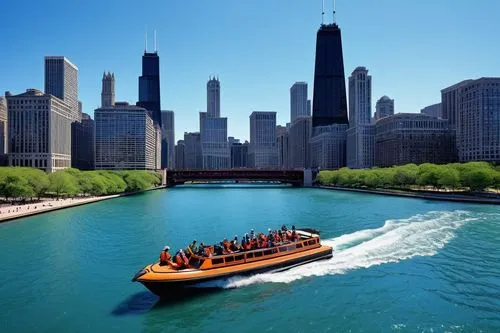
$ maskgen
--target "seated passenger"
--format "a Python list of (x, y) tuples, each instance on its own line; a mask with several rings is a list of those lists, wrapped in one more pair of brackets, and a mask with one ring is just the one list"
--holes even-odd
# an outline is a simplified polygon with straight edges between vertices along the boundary
[(221, 241), (220, 244), (217, 245), (216, 243), (214, 246), (214, 251), (215, 255), (221, 255), (225, 254), (223, 252), (223, 244)]
[(291, 237), (294, 242), (299, 240), (300, 239), (300, 235), (296, 233), (296, 230), (294, 224), (292, 227), (292, 232)]
[(160, 258), (160, 266), (166, 265), (171, 261), (172, 257), (168, 251), (170, 250), (170, 248), (169, 246), (165, 246), (163, 250), (161, 251)]
[(227, 254), (233, 253), (233, 251), (231, 249), (231, 243), (226, 239), (223, 240), (223, 245), (224, 253)]
[(281, 230), (286, 232), (287, 230), (287, 229), (286, 225), (282, 225)]
[(197, 252), (196, 254), (200, 256), (204, 256), (205, 254), (205, 246), (203, 242), (201, 242)]
[(196, 254), (198, 252), (198, 248), (196, 244), (197, 241), (196, 240), (192, 240), (194, 241), (189, 245), (188, 245), (186, 249), (185, 253), (189, 258), (192, 254)]
[(185, 254), (181, 248), (176, 254), (175, 257), (174, 256), (176, 266), (174, 266), (178, 269), (181, 269), (188, 266), (188, 260)]

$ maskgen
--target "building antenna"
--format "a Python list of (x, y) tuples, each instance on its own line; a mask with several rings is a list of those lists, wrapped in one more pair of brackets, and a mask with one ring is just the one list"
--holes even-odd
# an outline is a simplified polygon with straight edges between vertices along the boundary
[(154, 52), (157, 53), (157, 49), (156, 36), (156, 28), (154, 31)]
[(147, 51), (147, 26), (146, 24), (145, 35), (145, 54)]
[(324, 0), (322, 0), (322, 23), (320, 24), (324, 25), (324, 13), (325, 15), (324, 10)]
[(336, 2), (337, 1), (333, 0), (333, 23), (336, 24)]

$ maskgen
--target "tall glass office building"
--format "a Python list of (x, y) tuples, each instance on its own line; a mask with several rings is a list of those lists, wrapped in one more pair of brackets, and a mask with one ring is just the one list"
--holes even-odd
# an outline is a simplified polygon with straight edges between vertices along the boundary
[(313, 116), (312, 127), (325, 126), (336, 124), (348, 124), (347, 111), (347, 105), (345, 81), (341, 35), (341, 31), (337, 24), (334, 23), (330, 24), (322, 24), (317, 33), (315, 67), (313, 101)]
[(149, 113), (155, 124), (161, 127), (161, 117), (160, 94), (159, 56), (157, 52), (149, 53), (145, 51), (142, 60), (142, 74), (139, 78), (139, 100), (137, 105), (144, 108), (149, 111)]

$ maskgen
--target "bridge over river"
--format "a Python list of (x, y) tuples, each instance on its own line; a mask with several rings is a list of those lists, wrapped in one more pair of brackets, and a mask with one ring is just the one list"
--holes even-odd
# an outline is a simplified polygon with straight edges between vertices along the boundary
[(294, 170), (278, 170), (256, 169), (231, 169), (209, 170), (191, 169), (187, 170), (181, 169), (172, 169), (168, 170), (164, 170), (164, 184), (170, 187), (183, 184), (187, 182), (207, 183), (214, 182), (230, 181), (243, 182), (275, 182), (297, 186), (311, 185), (312, 181), (311, 171), (298, 169)]

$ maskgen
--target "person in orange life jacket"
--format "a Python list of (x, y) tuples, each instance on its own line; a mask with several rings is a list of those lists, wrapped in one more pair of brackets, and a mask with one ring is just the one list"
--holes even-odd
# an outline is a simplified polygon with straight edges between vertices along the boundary
[(239, 251), (241, 248), (240, 244), (239, 244), (237, 235), (235, 235), (235, 237), (233, 241), (231, 243), (230, 249), (233, 251)]
[(180, 249), (177, 253), (175, 257), (175, 262), (178, 266), (180, 268), (186, 267), (188, 264), (188, 259), (182, 249)]
[(161, 251), (160, 256), (160, 265), (164, 265), (168, 264), (168, 263), (172, 258), (169, 252), (170, 248), (169, 246), (165, 246), (163, 250)]
[[(272, 247), (272, 242), (273, 244), (274, 239), (274, 235), (271, 229), (269, 227), (268, 232), (269, 233), (267, 238), (268, 242), (268, 247)], [(271, 244), (269, 244), (270, 242)]]
[(281, 239), (279, 235), (278, 230), (274, 235), (274, 239), (275, 243), (277, 243), (281, 242)]

